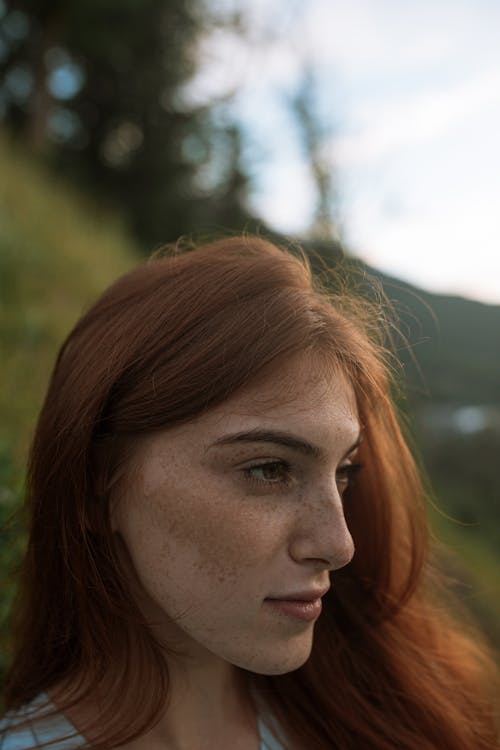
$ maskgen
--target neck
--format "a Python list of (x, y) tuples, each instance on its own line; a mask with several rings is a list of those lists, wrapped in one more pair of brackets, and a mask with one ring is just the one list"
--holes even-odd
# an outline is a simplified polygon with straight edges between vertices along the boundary
[[(168, 709), (154, 729), (158, 737), (168, 748), (186, 748), (207, 747), (207, 737), (229, 737), (240, 732), (246, 734), (253, 733), (257, 736), (256, 715), (245, 673), (224, 661), (213, 656), (204, 662), (188, 665), (184, 662), (172, 665), (169, 669), (171, 680), (171, 698)], [(219, 746), (230, 746), (220, 741)]]
[[(144, 735), (125, 745), (123, 750), (192, 750), (224, 747), (257, 749), (259, 745), (256, 711), (250, 692), (248, 676), (244, 671), (213, 655), (206, 653), (203, 659), (199, 658), (169, 660), (169, 697), (163, 713), (153, 728)], [(102, 711), (94, 694), (83, 702), (64, 710), (65, 715), (91, 743), (102, 729), (97, 724)], [(49, 691), (49, 695), (55, 703), (63, 705), (69, 694), (68, 685)]]

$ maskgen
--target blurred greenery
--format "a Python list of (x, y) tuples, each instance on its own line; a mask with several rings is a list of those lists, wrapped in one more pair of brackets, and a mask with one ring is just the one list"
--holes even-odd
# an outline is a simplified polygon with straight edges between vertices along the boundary
[(97, 293), (134, 263), (135, 248), (126, 235), (121, 222), (114, 216), (102, 211), (74, 188), (54, 177), (39, 164), (37, 168), (4, 136), (0, 141), (0, 269), (0, 299), (2, 322), (0, 333), (3, 356), (0, 396), (0, 412), (2, 416), (0, 440), (7, 440), (16, 459), (25, 448), (31, 421), (41, 403), (41, 396), (58, 346), (72, 324)]
[(12, 515), (21, 505), (23, 492), (22, 471), (15, 463), (4, 445), (0, 449), (0, 577), (2, 581), (2, 589), (0, 599), (0, 680), (6, 669), (8, 661), (10, 632), (6, 626), (16, 590), (15, 575), (16, 567), (21, 558), (25, 543), (25, 533), (21, 524), (13, 520)]
[(85, 197), (25, 157), (4, 135), (0, 140), (0, 318), (0, 348), (3, 354), (0, 372), (0, 561), (2, 588), (0, 602), (0, 676), (5, 667), (8, 651), (7, 615), (15, 592), (14, 574), (24, 546), (23, 524), (6, 522), (21, 502), (23, 491), (23, 471), (34, 420), (40, 408), (52, 365), (61, 341), (87, 305), (114, 279), (135, 263), (135, 248), (127, 237), (119, 220), (101, 211)]
[(187, 94), (186, 84), (197, 70), (199, 46), (210, 31), (223, 26), (241, 34), (239, 15), (217, 13), (217, 4), (199, 0), (1, 0), (0, 5), (0, 118), (16, 138), (63, 174), (118, 210), (143, 251), (197, 229), (240, 228), (250, 217), (244, 205), (250, 176), (242, 166), (241, 131), (224, 100), (199, 103)]
[(459, 583), (457, 593), (476, 618), (496, 648), (500, 649), (500, 478), (496, 464), (500, 455), (500, 307), (458, 297), (431, 294), (369, 268), (371, 273), (378, 276), (397, 313), (405, 341), (401, 340), (398, 355), (403, 367), (407, 399), (405, 410), (417, 450), (430, 481), (432, 493), (429, 515), (433, 530), (447, 552), (447, 561)]

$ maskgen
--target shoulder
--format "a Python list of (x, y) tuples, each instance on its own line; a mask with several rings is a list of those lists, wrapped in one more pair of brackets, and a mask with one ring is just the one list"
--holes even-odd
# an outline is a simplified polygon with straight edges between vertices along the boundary
[(50, 702), (46, 694), (42, 693), (28, 704), (6, 714), (0, 721), (0, 750), (34, 750), (46, 743), (53, 743), (47, 746), (47, 750), (73, 750), (81, 747), (85, 744), (85, 740), (62, 714), (51, 716), (46, 714), (55, 708)]

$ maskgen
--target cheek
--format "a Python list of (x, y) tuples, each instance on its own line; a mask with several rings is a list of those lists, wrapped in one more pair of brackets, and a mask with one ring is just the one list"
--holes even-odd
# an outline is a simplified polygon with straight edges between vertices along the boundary
[(156, 487), (154, 491), (130, 499), (124, 526), (124, 537), (140, 577), (145, 584), (164, 587), (167, 581), (170, 587), (186, 590), (193, 586), (231, 585), (251, 570), (263, 565), (273, 554), (280, 537), (271, 521), (269, 511), (251, 505), (228, 491), (224, 485), (216, 483), (202, 491), (191, 482), (189, 487), (181, 485)]

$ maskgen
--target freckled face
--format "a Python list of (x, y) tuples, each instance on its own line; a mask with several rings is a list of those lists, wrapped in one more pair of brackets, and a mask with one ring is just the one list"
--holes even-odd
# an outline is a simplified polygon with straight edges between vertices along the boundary
[(133, 477), (119, 498), (112, 525), (124, 543), (144, 593), (143, 599), (159, 633), (169, 642), (199, 656), (214, 655), (244, 669), (263, 674), (281, 674), (298, 668), (310, 657), (315, 623), (281, 613), (266, 598), (286, 598), (287, 594), (326, 588), (329, 584), (329, 571), (345, 566), (353, 556), (353, 542), (344, 520), (341, 495), (346, 486), (359, 429), (353, 392), (339, 374), (328, 380), (309, 376), (305, 365), (296, 361), (277, 374), (245, 390), (191, 422), (141, 439), (134, 457)]

